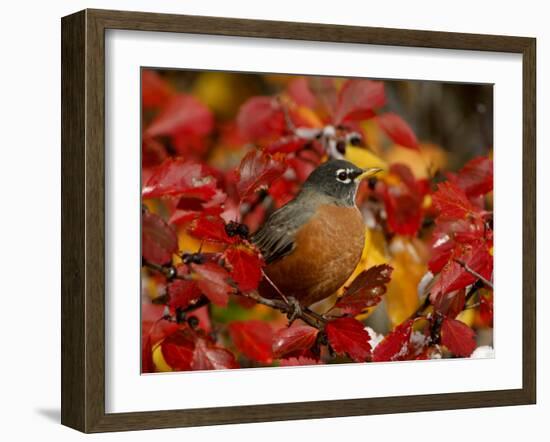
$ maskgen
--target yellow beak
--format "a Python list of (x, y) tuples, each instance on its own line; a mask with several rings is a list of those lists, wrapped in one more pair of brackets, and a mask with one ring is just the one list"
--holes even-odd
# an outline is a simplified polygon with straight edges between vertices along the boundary
[(355, 181), (359, 181), (373, 176), (378, 173), (382, 171), (384, 169), (378, 168), (367, 168), (359, 175), (355, 178)]

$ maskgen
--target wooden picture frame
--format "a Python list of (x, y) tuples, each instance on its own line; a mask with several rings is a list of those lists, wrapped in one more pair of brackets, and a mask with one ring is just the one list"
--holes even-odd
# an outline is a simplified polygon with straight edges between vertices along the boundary
[[(536, 42), (533, 38), (301, 23), (99, 10), (86, 10), (62, 18), (62, 406), (61, 419), (63, 424), (84, 432), (98, 432), (316, 418), (528, 404), (536, 403), (536, 320), (535, 299), (536, 277), (536, 169), (535, 134)], [(500, 52), (521, 54), (523, 67), (523, 243), (523, 385), (520, 389), (292, 403), (108, 414), (105, 410), (105, 186), (105, 35), (106, 29), (151, 31), (298, 40)]]

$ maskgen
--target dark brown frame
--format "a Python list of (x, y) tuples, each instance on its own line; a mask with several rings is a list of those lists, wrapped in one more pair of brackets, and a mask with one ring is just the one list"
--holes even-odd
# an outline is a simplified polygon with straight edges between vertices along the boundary
[[(85, 432), (97, 432), (315, 418), (528, 404), (536, 402), (536, 310), (535, 301), (536, 279), (536, 130), (536, 42), (534, 38), (316, 24), (99, 10), (86, 10), (62, 18), (62, 401), (61, 420), (63, 424)], [(439, 394), (213, 408), (105, 414), (105, 308), (104, 299), (105, 195), (104, 46), (106, 29), (118, 29), (271, 38), (465, 50), (492, 51), (523, 54), (523, 388), (512, 390)]]

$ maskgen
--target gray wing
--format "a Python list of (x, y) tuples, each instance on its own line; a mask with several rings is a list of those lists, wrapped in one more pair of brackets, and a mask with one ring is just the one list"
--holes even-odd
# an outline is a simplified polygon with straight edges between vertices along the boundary
[(264, 224), (252, 237), (252, 242), (258, 246), (267, 264), (269, 264), (290, 254), (295, 248), (294, 238), (300, 226), (307, 222), (314, 212), (309, 204), (296, 204), (296, 199), (276, 211), (270, 216)]

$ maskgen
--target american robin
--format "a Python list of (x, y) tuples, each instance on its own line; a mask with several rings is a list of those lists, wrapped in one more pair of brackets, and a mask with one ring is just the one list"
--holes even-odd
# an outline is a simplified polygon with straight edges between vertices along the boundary
[(363, 251), (365, 226), (360, 212), (355, 203), (355, 198), (360, 180), (372, 176), (381, 170), (376, 168), (362, 169), (347, 161), (341, 160), (331, 160), (317, 167), (307, 179), (298, 195), (291, 201), (273, 213), (252, 237), (252, 241), (258, 246), (266, 262), (265, 275), (259, 286), (259, 294), (271, 299), (283, 296), (293, 302), (297, 302), (297, 307), (307, 307), (331, 295), (344, 284), (354, 270), (360, 259)]

